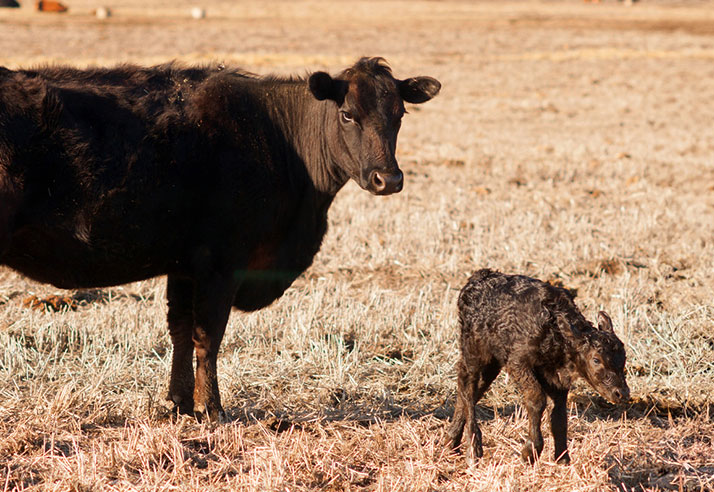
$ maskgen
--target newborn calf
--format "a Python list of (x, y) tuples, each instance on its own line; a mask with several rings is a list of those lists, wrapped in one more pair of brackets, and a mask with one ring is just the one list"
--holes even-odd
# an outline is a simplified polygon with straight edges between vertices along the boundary
[(475, 456), (482, 457), (482, 435), (474, 415), (474, 407), (503, 367), (515, 382), (523, 395), (529, 419), (529, 435), (521, 454), (524, 460), (535, 462), (542, 450), (541, 418), (546, 405), (546, 396), (552, 399), (551, 428), (555, 444), (555, 458), (561, 463), (570, 463), (567, 447), (567, 395), (572, 381), (580, 375), (604, 397), (613, 402), (625, 402), (630, 398), (624, 372), (626, 358), (624, 346), (615, 334), (609, 316), (601, 311), (598, 316), (598, 328), (593, 327), (578, 310), (569, 291), (529, 277), (503, 274), (485, 268), (474, 273), (461, 291), (458, 302), (461, 337), (461, 358), (458, 365), (458, 392), (454, 416), (448, 434), (451, 446), (456, 450), (464, 437), (467, 463), (472, 464)]

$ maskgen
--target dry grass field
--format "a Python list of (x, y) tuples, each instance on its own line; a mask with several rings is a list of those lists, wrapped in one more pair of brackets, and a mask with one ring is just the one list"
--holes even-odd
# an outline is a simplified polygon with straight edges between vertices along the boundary
[[(23, 9), (0, 11), (0, 64), (11, 67), (64, 62), (82, 66), (126, 61), (149, 64), (175, 59), (187, 63), (229, 62), (258, 73), (305, 74), (309, 70), (339, 70), (362, 55), (384, 55), (398, 76), (431, 75), (443, 82), (442, 94), (424, 106), (407, 108), (397, 155), (407, 178), (403, 193), (378, 198), (348, 183), (330, 209), (330, 229), (315, 262), (275, 304), (255, 314), (233, 313), (219, 357), (221, 392), (232, 423), (206, 426), (186, 417), (172, 419), (165, 400), (172, 347), (165, 325), (165, 281), (161, 278), (99, 291), (63, 292), (0, 268), (0, 490), (262, 490), (495, 491), (714, 490), (714, 2), (643, 0), (630, 8), (613, 0), (596, 4), (573, 1), (288, 1), (242, 2), (207, 0), (205, 20), (190, 19), (191, 0), (112, 0), (114, 16), (101, 22), (91, 14), (99, 2), (66, 0), (71, 12), (63, 15), (34, 13), (26, 0)], [(512, 384), (502, 374), (479, 405), (486, 456), (472, 468), (443, 448), (444, 430), (453, 410), (458, 349), (455, 299), (472, 270), (485, 266), (559, 282), (578, 291), (578, 303), (589, 320), (601, 309), (608, 311), (628, 351), (627, 375), (633, 400), (624, 408), (610, 405), (582, 382), (573, 389), (569, 405), (571, 466), (555, 465), (545, 419), (546, 449), (535, 467), (521, 463), (517, 454), (526, 431), (526, 417)], [(72, 297), (77, 309), (32, 309), (30, 300), (56, 294)]]

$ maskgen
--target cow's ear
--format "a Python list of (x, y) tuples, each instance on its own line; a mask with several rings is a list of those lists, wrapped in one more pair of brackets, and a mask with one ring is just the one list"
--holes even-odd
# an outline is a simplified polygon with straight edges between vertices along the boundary
[(598, 316), (598, 326), (599, 330), (603, 331), (614, 332), (611, 319), (608, 314), (603, 311), (599, 311)]
[(308, 80), (309, 87), (311, 92), (316, 99), (321, 101), (328, 99), (334, 101), (339, 105), (342, 105), (347, 89), (347, 83), (342, 80), (333, 79), (328, 73), (319, 71), (311, 74)]
[(425, 102), (431, 99), (439, 93), (441, 86), (439, 81), (431, 77), (423, 76), (419, 77), (414, 77), (403, 80), (399, 82), (399, 89), (402, 99), (407, 102), (417, 104)]

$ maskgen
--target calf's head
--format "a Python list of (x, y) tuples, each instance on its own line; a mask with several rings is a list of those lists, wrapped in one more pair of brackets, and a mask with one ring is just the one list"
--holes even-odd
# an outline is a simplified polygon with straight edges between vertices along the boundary
[(308, 80), (310, 91), (317, 100), (331, 102), (325, 129), (331, 158), (338, 167), (364, 189), (378, 195), (387, 195), (401, 191), (403, 184), (403, 176), (395, 157), (397, 136), (405, 110), (404, 102), (416, 104), (428, 101), (439, 92), (441, 85), (437, 80), (430, 77), (416, 77), (400, 80), (394, 78), (390, 69), (382, 58), (362, 58), (353, 66), (345, 70), (335, 78), (324, 72), (313, 73)]
[(582, 333), (583, 341), (579, 348), (578, 360), (579, 358), (578, 370), (581, 376), (585, 378), (590, 384), (595, 389), (604, 397), (614, 403), (628, 402), (630, 393), (625, 377), (625, 367), (626, 357), (624, 345), (614, 332), (610, 318), (605, 312), (600, 311), (598, 315), (598, 329)]

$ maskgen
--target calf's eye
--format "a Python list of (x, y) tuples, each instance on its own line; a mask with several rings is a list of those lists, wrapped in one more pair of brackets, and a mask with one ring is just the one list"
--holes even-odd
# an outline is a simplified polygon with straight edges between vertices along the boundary
[(345, 123), (352, 123), (354, 122), (354, 118), (349, 112), (345, 111), (341, 111), (340, 113), (342, 121)]
[(602, 364), (601, 363), (600, 359), (596, 357), (592, 359), (593, 363), (593, 364), (598, 365)]

